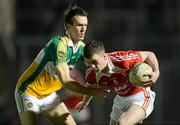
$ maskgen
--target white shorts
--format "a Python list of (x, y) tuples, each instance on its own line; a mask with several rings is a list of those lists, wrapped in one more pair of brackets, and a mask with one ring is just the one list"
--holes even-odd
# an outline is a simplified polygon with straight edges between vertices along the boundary
[(36, 97), (25, 94), (19, 94), (16, 88), (15, 93), (15, 99), (18, 111), (18, 113), (20, 113), (26, 111), (32, 111), (38, 114), (42, 112), (43, 111), (45, 111), (51, 109), (56, 106), (62, 103), (60, 100), (60, 99), (59, 95), (55, 92), (54, 92), (48, 96), (44, 98), (40, 99), (36, 98)]
[(110, 115), (111, 119), (115, 120), (116, 121), (123, 115), (131, 104), (136, 104), (142, 107), (144, 110), (146, 114), (146, 118), (147, 117), (150, 115), (154, 108), (155, 93), (154, 92), (149, 89), (151, 88), (147, 88), (142, 91), (130, 96), (124, 97), (117, 95), (116, 96), (114, 100), (114, 102), (112, 107), (112, 111)]

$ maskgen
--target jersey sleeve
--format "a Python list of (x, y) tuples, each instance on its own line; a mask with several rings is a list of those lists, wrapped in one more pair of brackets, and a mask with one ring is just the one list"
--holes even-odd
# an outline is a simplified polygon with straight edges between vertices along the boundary
[(66, 58), (67, 48), (67, 44), (61, 39), (56, 38), (55, 40), (54, 38), (50, 46), (50, 51), (49, 49), (51, 57), (51, 58), (54, 65), (60, 64), (67, 63)]
[(129, 60), (125, 61), (125, 66), (129, 68), (131, 68), (135, 66), (137, 64), (141, 62), (142, 62), (142, 57), (139, 51), (134, 51), (130, 50), (130, 52), (129, 50), (127, 54), (129, 55)]
[(113, 56), (115, 60), (116, 60), (118, 61), (114, 61), (114, 64), (120, 67), (124, 68), (129, 69), (133, 67), (138, 63), (142, 62), (142, 57), (140, 53), (140, 51), (137, 51), (130, 50), (126, 51), (118, 51), (111, 54), (111, 56)]
[(142, 62), (142, 57), (140, 51), (134, 51), (130, 50), (129, 52), (128, 50), (128, 56), (129, 54), (131, 59), (132, 57), (131, 61), (132, 65), (134, 65), (138, 63)]

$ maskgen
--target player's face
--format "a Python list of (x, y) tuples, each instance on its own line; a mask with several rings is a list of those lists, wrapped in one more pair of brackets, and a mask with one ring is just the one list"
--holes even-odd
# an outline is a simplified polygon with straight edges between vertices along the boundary
[(107, 61), (108, 61), (106, 56), (105, 53), (103, 54), (94, 54), (91, 59), (86, 59), (85, 62), (88, 66), (92, 67), (95, 71), (100, 72), (102, 72), (107, 66)]
[(68, 32), (70, 35), (74, 43), (75, 41), (75, 43), (81, 40), (82, 42), (84, 39), (87, 28), (88, 22), (88, 20), (86, 16), (74, 16), (73, 19), (73, 25), (68, 25)]

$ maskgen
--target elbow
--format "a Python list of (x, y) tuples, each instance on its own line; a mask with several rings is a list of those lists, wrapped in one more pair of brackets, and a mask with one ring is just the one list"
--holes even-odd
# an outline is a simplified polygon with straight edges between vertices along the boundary
[(71, 80), (62, 80), (62, 83), (64, 88), (68, 88), (70, 81)]
[(151, 51), (147, 51), (147, 55), (154, 56), (155, 56), (155, 53)]
[(147, 62), (157, 59), (155, 53), (151, 51), (147, 51), (145, 54), (145, 56), (144, 61)]
[(71, 80), (67, 78), (63, 79), (64, 78), (60, 79), (60, 81), (62, 84), (64, 88), (68, 88), (69, 84), (72, 80)]

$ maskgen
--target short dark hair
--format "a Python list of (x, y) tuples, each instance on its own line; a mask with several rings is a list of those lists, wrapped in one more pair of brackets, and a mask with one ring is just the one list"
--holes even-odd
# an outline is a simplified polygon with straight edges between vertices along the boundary
[(85, 45), (84, 52), (84, 57), (88, 59), (89, 59), (96, 53), (101, 52), (105, 52), (105, 49), (103, 43), (99, 41), (95, 40), (94, 40), (90, 42), (89, 42)]
[(69, 5), (68, 10), (67, 8), (64, 12), (64, 23), (66, 28), (66, 24), (74, 25), (73, 24), (73, 17), (77, 15), (82, 16), (86, 16), (87, 18), (88, 13), (83, 9), (82, 8), (77, 6), (76, 4), (72, 5), (70, 3), (70, 7)]

